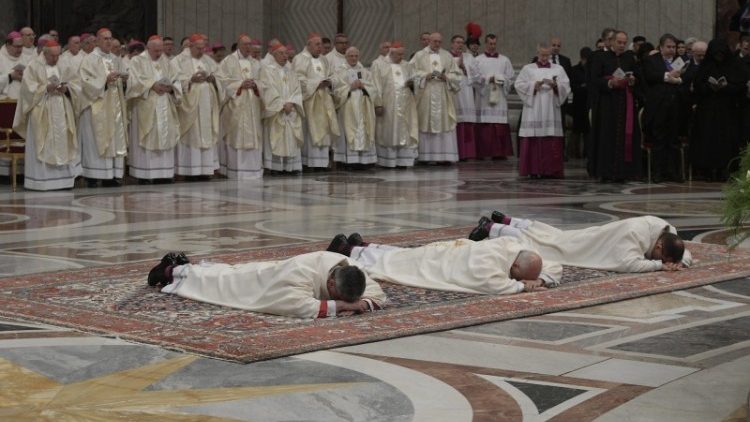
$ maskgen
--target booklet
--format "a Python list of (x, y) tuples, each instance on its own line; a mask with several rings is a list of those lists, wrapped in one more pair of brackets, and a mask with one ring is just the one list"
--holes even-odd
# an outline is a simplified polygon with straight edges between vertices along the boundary
[(619, 79), (623, 79), (628, 75), (622, 69), (618, 67), (613, 73), (612, 76)]
[(708, 82), (712, 85), (725, 85), (727, 82), (726, 78), (723, 76), (722, 76), (718, 79), (713, 78), (712, 76), (708, 78)]
[(677, 71), (681, 71), (685, 66), (686, 64), (684, 60), (680, 57), (677, 57), (671, 64), (672, 69)]

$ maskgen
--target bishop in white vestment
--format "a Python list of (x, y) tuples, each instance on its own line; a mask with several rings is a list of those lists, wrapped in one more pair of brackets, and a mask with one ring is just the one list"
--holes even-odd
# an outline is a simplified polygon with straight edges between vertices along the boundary
[(129, 169), (130, 176), (146, 181), (153, 181), (157, 179), (173, 180), (175, 167), (175, 149), (180, 136), (180, 126), (176, 106), (181, 97), (181, 86), (177, 79), (177, 71), (163, 53), (163, 42), (160, 36), (156, 35), (149, 38), (146, 51), (132, 58), (130, 65), (130, 76), (126, 96), (130, 102), (131, 110)]
[(79, 147), (76, 135), (75, 114), (68, 96), (73, 89), (74, 82), (62, 79), (62, 72), (57, 64), (61, 53), (61, 48), (56, 41), (50, 41), (43, 49), (43, 59), (32, 61), (25, 70), (13, 125), (13, 129), (25, 139), (24, 184), (25, 189), (42, 191), (73, 188), (75, 179), (81, 172)]
[[(324, 56), (333, 70), (346, 63), (346, 52), (350, 46), (349, 43), (348, 36), (343, 33), (337, 33), (334, 37), (334, 49)], [(321, 46), (321, 54), (322, 52), (322, 44)]]
[(417, 149), (419, 138), (416, 102), (413, 91), (414, 77), (412, 66), (402, 59), (405, 53), (404, 48), (400, 42), (396, 41), (392, 45), (388, 58), (373, 67), (372, 72), (374, 81), (378, 94), (376, 105), (377, 122), (376, 127), (376, 149), (378, 157), (378, 165), (385, 167), (412, 167), (417, 156)]
[(457, 121), (454, 97), (460, 88), (461, 72), (449, 52), (441, 48), (442, 36), (438, 33), (432, 33), (429, 46), (417, 52), (411, 60), (417, 79), (417, 106), (419, 126), (419, 161), (436, 162), (457, 162), (459, 158), (457, 145), (456, 128)]
[(510, 129), (508, 122), (508, 106), (507, 99), (513, 83), (514, 70), (509, 58), (498, 53), (496, 49), (498, 39), (492, 34), (488, 34), (485, 38), (485, 52), (476, 58), (480, 75), (479, 79), (480, 85), (477, 90), (478, 95), (476, 99), (478, 112), (477, 149), (477, 158), (504, 158), (513, 155), (513, 150)]
[(223, 132), (223, 141), (220, 145), (224, 150), (224, 163), (221, 171), (229, 178), (243, 180), (260, 178), (263, 174), (262, 148), (263, 144), (262, 105), (259, 84), (261, 62), (251, 55), (254, 48), (253, 41), (249, 36), (243, 34), (238, 39), (236, 51), (230, 54), (220, 63), (217, 78), (223, 90), (226, 101), (222, 109), (221, 116)]
[(334, 146), (334, 161), (348, 164), (373, 164), (377, 162), (377, 158), (375, 146), (375, 102), (379, 94), (373, 82), (370, 71), (364, 68), (359, 61), (359, 50), (355, 47), (350, 47), (346, 53), (347, 62), (339, 67), (334, 74), (335, 97), (341, 134)]
[(80, 71), (81, 99), (77, 107), (81, 112), (78, 124), (78, 135), (82, 151), (82, 164), (83, 176), (89, 179), (89, 186), (95, 186), (98, 179), (104, 180), (107, 186), (119, 186), (118, 182), (112, 179), (122, 179), (124, 172), (124, 158), (127, 154), (128, 137), (127, 126), (127, 109), (124, 94), (124, 84), (128, 76), (122, 71), (120, 58), (110, 52), (112, 35), (108, 29), (102, 28), (97, 33), (96, 39), (97, 47), (85, 57), (81, 64)]
[(64, 71), (78, 74), (85, 54), (81, 49), (81, 41), (79, 36), (76, 35), (69, 37), (66, 51), (61, 54), (59, 65)]
[(480, 75), (476, 59), (470, 54), (464, 51), (465, 40), (462, 36), (456, 35), (452, 38), (450, 52), (455, 62), (462, 74), (460, 82), (460, 90), (455, 93), (456, 116), (457, 122), (456, 130), (459, 159), (464, 160), (477, 158), (476, 135), (477, 110), (474, 92), (474, 87), (479, 84)]
[(519, 172), (520, 176), (553, 177), (564, 177), (564, 135), (561, 108), (570, 92), (570, 83), (563, 66), (549, 62), (551, 50), (545, 45), (539, 47), (536, 62), (524, 66), (515, 81), (515, 88), (523, 103), (523, 110), (519, 133)]
[(216, 62), (210, 57), (204, 54), (207, 39), (201, 34), (193, 34), (190, 38), (189, 55), (177, 55), (173, 60), (173, 64), (179, 72), (177, 77), (181, 84), (182, 100), (178, 108), (181, 137), (176, 149), (176, 174), (193, 177), (197, 176), (210, 177), (219, 167), (218, 146), (220, 127), (220, 106), (223, 100), (223, 92), (215, 78), (218, 68)]
[(260, 73), (260, 89), (264, 106), (263, 113), (264, 140), (263, 151), (264, 168), (272, 171), (293, 172), (302, 171), (301, 150), (304, 141), (302, 130), (304, 111), (301, 89), (297, 75), (286, 60), (286, 47), (281, 44), (277, 44), (272, 52), (273, 62), (262, 66)]
[(312, 168), (327, 168), (329, 164), (329, 152), (333, 141), (341, 135), (332, 94), (333, 88), (332, 82), (333, 74), (333, 68), (322, 54), (322, 43), (320, 34), (313, 33), (309, 35), (307, 45), (303, 52), (296, 56), (293, 67), (297, 74), (301, 86), (305, 110), (306, 124), (304, 128), (305, 139), (302, 152), (303, 165)]

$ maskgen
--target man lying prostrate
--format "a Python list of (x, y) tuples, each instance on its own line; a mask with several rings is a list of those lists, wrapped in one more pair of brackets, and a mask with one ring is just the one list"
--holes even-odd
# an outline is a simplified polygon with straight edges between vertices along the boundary
[(314, 252), (296, 256), (282, 261), (253, 262), (234, 265), (215, 263), (195, 265), (183, 254), (169, 253), (149, 272), (148, 285), (163, 287), (160, 291), (203, 302), (275, 315), (305, 318), (322, 318), (374, 311), (382, 308), (386, 302), (386, 296), (378, 284), (370, 279), (348, 259), (338, 254), (327, 252)]
[(495, 210), (492, 215), (492, 220), (482, 216), (478, 225), (468, 237), (473, 240), (494, 239), (506, 237), (517, 238), (521, 243), (538, 251), (545, 260), (553, 260), (564, 265), (627, 273), (649, 272), (662, 270), (673, 271), (692, 265), (692, 257), (674, 227), (661, 218), (650, 216), (635, 217), (578, 230), (561, 230), (541, 222), (517, 218), (511, 218)]
[(401, 248), (393, 246), (364, 243), (359, 234), (355, 233), (348, 238), (342, 234), (337, 235), (327, 249), (351, 257), (373, 280), (427, 289), (483, 294), (511, 294), (527, 291), (542, 290), (546, 287), (558, 284), (562, 274), (562, 267), (558, 264), (547, 262), (543, 263), (541, 257), (534, 251), (524, 247), (516, 238), (505, 237), (483, 242), (475, 242), (466, 239), (438, 242), (415, 248)]

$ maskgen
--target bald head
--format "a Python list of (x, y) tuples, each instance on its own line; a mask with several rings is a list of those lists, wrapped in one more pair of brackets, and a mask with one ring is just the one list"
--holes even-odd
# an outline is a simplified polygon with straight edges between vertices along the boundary
[(693, 43), (692, 50), (692, 56), (694, 60), (698, 64), (702, 62), (705, 57), (708, 46), (706, 42), (702, 41), (697, 41)]
[(24, 47), (28, 48), (34, 46), (34, 42), (36, 37), (34, 30), (30, 27), (24, 27), (19, 31), (22, 36), (22, 43)]
[(518, 281), (525, 280), (534, 280), (538, 279), (541, 273), (543, 262), (541, 256), (534, 252), (524, 250), (519, 253), (511, 267), (510, 274), (511, 278)]
[(434, 32), (429, 35), (429, 45), (431, 50), (436, 52), (437, 51), (441, 48), (442, 44), (442, 36), (439, 32)]
[(317, 57), (321, 54), (323, 49), (322, 42), (322, 37), (317, 36), (313, 36), (308, 39), (307, 44), (307, 48), (310, 53), (313, 57)]
[(148, 53), (152, 60), (158, 60), (162, 55), (164, 51), (164, 41), (160, 38), (153, 38), (148, 41), (146, 46)]
[(353, 67), (357, 65), (359, 61), (359, 57), (360, 53), (358, 49), (353, 46), (348, 48), (345, 54), (345, 57), (348, 64)]

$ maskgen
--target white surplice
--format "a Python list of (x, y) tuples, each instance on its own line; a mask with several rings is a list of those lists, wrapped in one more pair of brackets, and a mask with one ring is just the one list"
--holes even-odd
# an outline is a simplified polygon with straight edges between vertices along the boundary
[[(506, 234), (517, 237), (522, 243), (538, 251), (545, 260), (553, 260), (564, 265), (627, 273), (659, 271), (662, 267), (662, 261), (650, 259), (651, 253), (660, 235), (665, 232), (677, 233), (676, 229), (665, 220), (652, 216), (642, 216), (617, 221), (598, 226), (575, 230), (561, 230), (541, 222), (513, 218), (510, 225), (518, 230), (503, 230), (503, 225), (494, 224), (489, 237), (505, 238)], [(682, 262), (688, 267), (692, 262), (692, 256), (686, 248)]]
[(463, 61), (464, 68), (460, 82), (460, 90), (455, 93), (456, 118), (458, 123), (477, 123), (477, 107), (474, 92), (474, 86), (480, 85), (480, 74), (477, 60), (470, 53), (461, 53), (461, 57), (453, 57), (458, 66), (459, 60)]
[[(270, 314), (301, 318), (315, 318), (319, 316), (322, 301), (331, 300), (326, 285), (331, 270), (340, 266), (357, 265), (352, 261), (339, 254), (324, 251), (304, 254), (281, 261), (253, 262), (244, 264), (231, 265), (218, 263), (201, 265), (191, 264), (175, 267), (173, 271), (174, 282), (162, 288), (162, 292), (208, 303)], [(378, 284), (368, 277), (363, 298), (369, 299), (382, 308), (386, 302), (386, 296)]]
[[(535, 62), (524, 66), (517, 77), (514, 84), (517, 92), (523, 103), (523, 109), (519, 137), (560, 137), (564, 136), (562, 124), (561, 107), (570, 92), (570, 82), (562, 66), (551, 63), (549, 68), (540, 68)], [(543, 84), (538, 91), (534, 92), (536, 82), (546, 80), (556, 80), (558, 95), (553, 90), (548, 84)]]
[[(479, 73), (479, 87), (476, 92), (478, 93), (477, 99), (478, 123), (493, 123), (508, 124), (508, 111), (507, 96), (509, 95), (513, 82), (514, 71), (510, 60), (506, 56), (490, 57), (483, 53), (476, 57)], [(490, 77), (495, 77), (495, 83), (490, 83)]]

